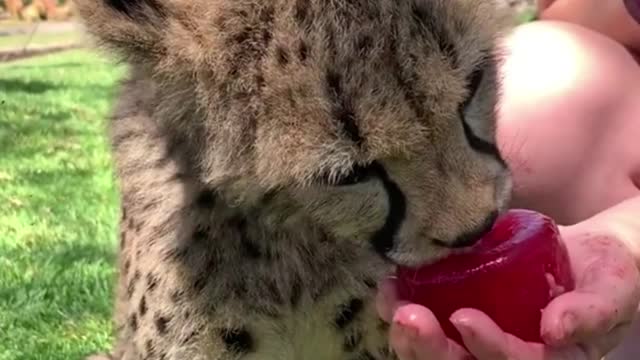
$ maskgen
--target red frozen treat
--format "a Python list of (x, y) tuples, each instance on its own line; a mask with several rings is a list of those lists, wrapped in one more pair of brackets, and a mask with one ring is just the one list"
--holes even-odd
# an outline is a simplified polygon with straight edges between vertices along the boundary
[(562, 292), (574, 290), (575, 284), (566, 247), (560, 240), (557, 226), (551, 218), (537, 212), (525, 210), (512, 210), (499, 217), (492, 230), (467, 251), (451, 255), (434, 263), (417, 268), (398, 267), (398, 292), (401, 298), (427, 307), (435, 314), (447, 335), (462, 345), (461, 337), (448, 319), (452, 313), (461, 308), (472, 308), (482, 311), (490, 317), (505, 331), (526, 341), (541, 342), (540, 328), (541, 312), (555, 296)]

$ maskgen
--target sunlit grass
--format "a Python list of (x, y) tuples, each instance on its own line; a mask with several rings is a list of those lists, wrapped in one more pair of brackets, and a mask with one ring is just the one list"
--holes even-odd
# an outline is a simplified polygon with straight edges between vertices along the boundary
[(109, 347), (111, 339), (110, 323), (118, 197), (106, 135), (105, 119), (114, 95), (114, 86), (123, 70), (87, 51), (73, 51), (7, 64), (0, 64), (0, 359), (36, 359), (57, 360), (80, 359), (84, 354)]

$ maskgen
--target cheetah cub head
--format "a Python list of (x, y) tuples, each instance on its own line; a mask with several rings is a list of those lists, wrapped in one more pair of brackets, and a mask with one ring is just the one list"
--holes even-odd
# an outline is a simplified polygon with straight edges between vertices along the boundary
[(75, 0), (88, 29), (102, 44), (122, 55), (135, 71), (151, 81), (155, 107), (150, 115), (174, 134), (179, 134), (191, 150), (200, 179), (241, 208), (257, 206), (267, 193), (271, 202), (276, 199), (288, 216), (279, 218), (283, 227), (287, 223), (319, 229), (336, 240), (366, 247), (395, 264), (411, 265), (431, 261), (459, 248), (467, 246), (490, 227), (497, 214), (506, 207), (510, 191), (509, 171), (495, 144), (498, 53), (495, 40), (506, 22), (491, 0)]

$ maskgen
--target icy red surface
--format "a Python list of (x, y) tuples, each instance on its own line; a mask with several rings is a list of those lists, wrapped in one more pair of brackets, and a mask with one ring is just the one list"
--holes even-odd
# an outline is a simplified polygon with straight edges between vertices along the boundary
[(573, 290), (575, 285), (566, 248), (559, 238), (558, 228), (552, 219), (539, 213), (526, 210), (511, 210), (497, 220), (492, 230), (467, 252), (451, 255), (435, 263), (415, 269), (403, 267), (398, 268), (398, 290), (402, 298), (429, 308), (439, 320), (446, 334), (462, 345), (460, 336), (448, 319), (452, 313), (461, 308), (474, 308), (482, 311), (492, 318), (503, 330), (527, 341), (541, 342), (540, 331), (541, 310), (557, 295), (558, 285), (566, 291)]

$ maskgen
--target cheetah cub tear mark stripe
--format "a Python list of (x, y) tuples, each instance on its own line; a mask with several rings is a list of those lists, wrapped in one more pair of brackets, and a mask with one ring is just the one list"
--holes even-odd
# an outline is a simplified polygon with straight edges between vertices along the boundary
[(387, 217), (382, 228), (375, 233), (371, 240), (374, 249), (382, 256), (386, 258), (388, 253), (393, 249), (393, 241), (406, 215), (406, 200), (404, 195), (396, 183), (391, 180), (383, 167), (378, 163), (374, 163), (372, 166), (375, 172), (382, 182), (387, 195), (389, 204)]

